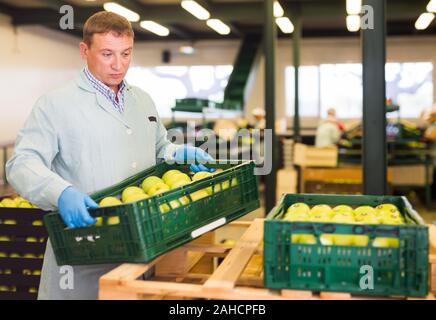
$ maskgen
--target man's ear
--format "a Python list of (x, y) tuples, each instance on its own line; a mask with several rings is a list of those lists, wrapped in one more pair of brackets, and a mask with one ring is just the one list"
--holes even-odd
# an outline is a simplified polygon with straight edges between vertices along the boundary
[(79, 46), (80, 50), (80, 54), (82, 58), (82, 59), (86, 59), (87, 57), (89, 48), (88, 47), (86, 43), (84, 42), (80, 42)]

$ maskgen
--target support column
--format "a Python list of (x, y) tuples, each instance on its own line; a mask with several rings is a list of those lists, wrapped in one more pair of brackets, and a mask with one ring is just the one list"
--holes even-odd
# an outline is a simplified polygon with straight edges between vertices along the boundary
[(370, 29), (363, 29), (361, 33), (363, 60), (363, 172), (364, 194), (382, 195), (387, 193), (387, 156), (386, 133), (386, 108), (385, 77), (386, 45), (386, 19), (385, 12), (386, 4), (385, 0), (365, 0), (363, 4), (371, 7), (374, 14), (374, 28)]

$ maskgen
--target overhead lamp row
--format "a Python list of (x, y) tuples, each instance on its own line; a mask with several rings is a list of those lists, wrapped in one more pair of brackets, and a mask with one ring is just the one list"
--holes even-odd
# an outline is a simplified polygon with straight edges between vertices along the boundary
[[(346, 4), (347, 16), (346, 21), (347, 29), (351, 32), (356, 32), (360, 30), (360, 26), (361, 22), (360, 16), (362, 4), (362, 0), (346, 0)], [(415, 28), (418, 30), (423, 30), (427, 29), (435, 17), (436, 9), (436, 0), (430, 0), (426, 8), (427, 12), (421, 14), (418, 18), (415, 23)]]
[(436, 0), (431, 0), (428, 4), (426, 8), (427, 12), (421, 14), (418, 18), (415, 23), (415, 28), (418, 30), (426, 30), (433, 20), (434, 20), (436, 11)]
[[(104, 2), (103, 8), (107, 11), (113, 12), (124, 17), (131, 22), (140, 22), (140, 27), (160, 36), (167, 36), (170, 34), (170, 30), (166, 27), (156, 22), (148, 20), (140, 21), (140, 15), (137, 13), (115, 2)], [(194, 0), (183, 0), (181, 3), (181, 7), (200, 20), (206, 20), (206, 24), (216, 32), (222, 35), (228, 35), (231, 31), (229, 26), (219, 19), (210, 19), (211, 16), (208, 10), (207, 10)], [(274, 1), (274, 16), (276, 19), (276, 23), (283, 33), (292, 33), (294, 29), (294, 26), (288, 17), (284, 17), (284, 11), (279, 2), (280, 1)]]

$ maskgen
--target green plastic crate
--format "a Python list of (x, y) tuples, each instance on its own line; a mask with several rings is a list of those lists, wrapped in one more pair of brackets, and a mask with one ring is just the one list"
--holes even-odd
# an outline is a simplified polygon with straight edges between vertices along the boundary
[[(228, 164), (208, 164), (209, 167), (225, 169), (215, 175), (149, 198), (130, 204), (88, 210), (93, 217), (103, 217), (104, 221), (113, 216), (119, 216), (119, 224), (109, 225), (104, 223), (100, 226), (90, 226), (85, 228), (67, 229), (60, 216), (57, 212), (51, 213), (44, 217), (45, 223), (56, 258), (59, 265), (77, 265), (124, 262), (148, 262), (156, 257), (193, 239), (208, 231), (212, 230), (244, 215), (259, 207), (258, 185), (257, 178), (254, 174), (254, 162), (247, 162), (234, 165)], [(119, 195), (124, 188), (134, 185), (138, 186), (145, 177), (152, 175), (162, 176), (165, 171), (172, 169), (178, 169), (184, 172), (189, 172), (189, 166), (173, 165), (162, 163), (138, 174), (118, 184), (91, 195), (94, 200), (98, 201), (105, 197)], [(190, 194), (196, 191), (221, 184), (222, 190), (200, 200), (192, 201)], [(160, 210), (161, 206), (170, 205), (171, 201), (178, 199), (185, 196), (189, 197), (190, 203), (173, 209), (164, 214)]]
[[(280, 202), (269, 214), (264, 225), (264, 275), (265, 287), (275, 289), (299, 289), (303, 290), (347, 292), (357, 294), (386, 296), (391, 295), (424, 297), (428, 291), (428, 229), (424, 222), (405, 197), (392, 196), (338, 195), (287, 194), (283, 196)], [(310, 206), (319, 204), (336, 205), (344, 204), (355, 207), (364, 205), (375, 206), (385, 203), (391, 203), (396, 205), (407, 221), (406, 225), (370, 225), (298, 222), (293, 222), (280, 220), (288, 207), (296, 202), (303, 202)], [(319, 236), (325, 233), (367, 235), (370, 239), (367, 247), (352, 246), (322, 245)], [(372, 241), (377, 237), (393, 237), (399, 239), (399, 247), (381, 248), (372, 246)], [(360, 282), (366, 271), (361, 272), (361, 266), (370, 265), (373, 269), (373, 289), (361, 289)], [(318, 244), (308, 244), (290, 243), (293, 234), (314, 234)]]

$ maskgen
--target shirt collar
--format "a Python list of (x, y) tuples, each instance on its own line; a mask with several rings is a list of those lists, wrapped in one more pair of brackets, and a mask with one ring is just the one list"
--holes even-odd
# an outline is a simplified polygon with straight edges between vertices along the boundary
[[(87, 66), (83, 69), (83, 72), (88, 81), (89, 81), (94, 88), (95, 89), (101, 92), (105, 92), (109, 95), (114, 97), (115, 96), (115, 92), (109, 87), (105, 84), (96, 78), (90, 71)], [(119, 86), (119, 89), (117, 94), (118, 96), (123, 95), (127, 87), (127, 82), (123, 79)]]

